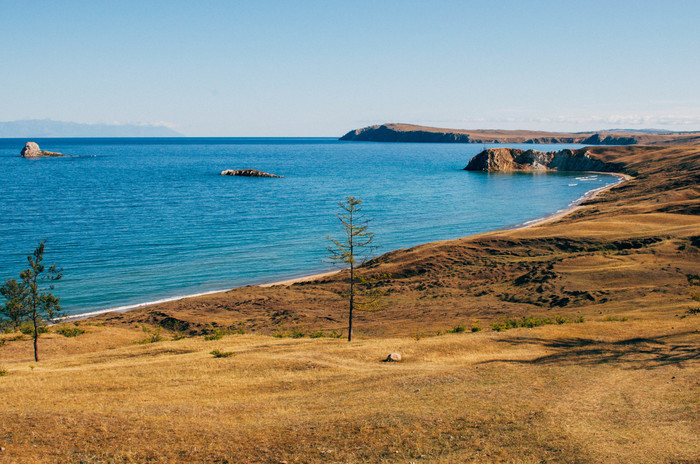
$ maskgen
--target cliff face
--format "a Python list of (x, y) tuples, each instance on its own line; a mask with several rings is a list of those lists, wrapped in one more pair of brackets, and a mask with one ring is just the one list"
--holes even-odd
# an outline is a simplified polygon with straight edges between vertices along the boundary
[(677, 144), (700, 144), (700, 133), (625, 131), (611, 131), (576, 133), (565, 133), (538, 131), (446, 129), (406, 124), (382, 124), (353, 130), (342, 136), (339, 140), (350, 141), (441, 143), (537, 143), (543, 144), (550, 143), (574, 143), (588, 145)]
[(523, 171), (527, 172), (542, 171), (586, 171), (615, 172), (622, 168), (616, 163), (609, 163), (597, 158), (585, 148), (577, 150), (566, 149), (554, 152), (541, 152), (533, 150), (524, 150), (509, 148), (496, 148), (484, 150), (473, 158), (463, 170), (491, 172), (506, 172)]

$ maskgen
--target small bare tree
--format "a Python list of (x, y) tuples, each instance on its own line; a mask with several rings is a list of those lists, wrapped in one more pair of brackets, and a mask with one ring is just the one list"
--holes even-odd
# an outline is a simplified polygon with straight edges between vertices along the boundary
[[(363, 217), (361, 204), (363, 200), (350, 196), (345, 201), (338, 204), (343, 211), (337, 214), (345, 233), (345, 237), (339, 241), (328, 236), (328, 240), (332, 243), (328, 247), (330, 259), (350, 267), (350, 285), (348, 295), (349, 305), (348, 328), (348, 341), (352, 341), (353, 311), (358, 307), (368, 306), (371, 302), (357, 302), (357, 285), (367, 280), (356, 275), (356, 267), (366, 261), (370, 255), (374, 238), (373, 233), (368, 230), (369, 221)], [(376, 301), (373, 297), (372, 302)]]
[(47, 290), (53, 290), (54, 286), (50, 284), (45, 288), (46, 282), (57, 281), (62, 277), (61, 270), (56, 268), (55, 264), (46, 269), (42, 262), (44, 255), (45, 241), (42, 241), (32, 254), (28, 255), (29, 268), (21, 271), (20, 276), (23, 285), (26, 289), (26, 294), (23, 303), (26, 309), (27, 319), (31, 321), (33, 329), (34, 359), (38, 362), (38, 349), (39, 327), (47, 321), (59, 316), (60, 307), (59, 299)]

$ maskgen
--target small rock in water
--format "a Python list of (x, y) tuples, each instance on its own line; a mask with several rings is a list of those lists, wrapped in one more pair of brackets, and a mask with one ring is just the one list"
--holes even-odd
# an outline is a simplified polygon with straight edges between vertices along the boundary
[(386, 362), (399, 362), (402, 360), (402, 356), (398, 353), (392, 353), (388, 355), (388, 357), (383, 361)]
[(276, 175), (257, 170), (251, 169), (247, 169), (237, 170), (229, 169), (221, 172), (221, 175), (237, 176), (252, 177), (264, 177), (281, 178), (285, 176)]
[(51, 157), (66, 156), (62, 154), (55, 152), (44, 151), (40, 149), (37, 143), (33, 142), (27, 142), (21, 152), (21, 157), (30, 158), (47, 157)]

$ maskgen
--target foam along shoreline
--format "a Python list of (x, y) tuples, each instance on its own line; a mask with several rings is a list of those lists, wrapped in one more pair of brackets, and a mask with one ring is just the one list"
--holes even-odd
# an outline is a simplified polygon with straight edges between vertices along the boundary
[(525, 229), (556, 221), (574, 212), (581, 208), (581, 204), (586, 201), (594, 198), (601, 193), (621, 184), (633, 178), (627, 174), (604, 172), (586, 172), (585, 175), (596, 175), (600, 174), (616, 176), (618, 180), (612, 183), (589, 191), (579, 198), (571, 203), (567, 208), (556, 212), (547, 216), (522, 223), (512, 227), (506, 228), (505, 230)]
[[(146, 302), (87, 312), (85, 313), (70, 315), (55, 319), (51, 322), (56, 323), (68, 322), (86, 319), (92, 317), (110, 313), (122, 313), (137, 309), (164, 303), (203, 296), (225, 293), (240, 287), (237, 287), (215, 290), (204, 292), (170, 297)], [(280, 285), (290, 285), (298, 282), (311, 281), (338, 273), (341, 270), (329, 271), (276, 281), (267, 282), (260, 284), (251, 284), (262, 287), (270, 287)]]
[[(599, 172), (585, 172), (586, 175), (596, 174), (612, 175), (617, 177), (619, 181), (591, 190), (570, 204), (568, 208), (544, 217), (503, 229), (507, 230), (526, 229), (555, 221), (579, 209), (584, 201), (591, 199), (603, 192), (631, 179), (631, 176), (621, 173)], [(54, 323), (75, 321), (110, 313), (122, 313), (154, 305), (191, 298), (229, 292), (237, 287), (172, 297), (141, 303), (133, 304), (62, 317), (54, 320)], [(334, 270), (292, 278), (258, 284), (251, 284), (261, 287), (286, 286), (301, 282), (311, 281), (339, 273), (342, 270)]]

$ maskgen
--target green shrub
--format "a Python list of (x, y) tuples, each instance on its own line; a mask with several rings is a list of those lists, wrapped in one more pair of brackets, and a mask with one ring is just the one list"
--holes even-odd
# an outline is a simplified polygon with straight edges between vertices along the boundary
[(3, 338), (4, 339), (0, 339), (0, 346), (4, 345), (6, 342), (7, 341)]
[(450, 330), (447, 332), (451, 333), (461, 333), (466, 331), (466, 325), (464, 324), (459, 324), (455, 326)]
[(584, 322), (583, 316), (578, 316), (572, 320), (570, 318), (563, 316), (556, 316), (553, 318), (543, 317), (525, 316), (521, 318), (505, 318), (491, 323), (492, 330), (500, 332), (506, 330), (516, 328), (532, 328), (546, 325), (572, 323), (580, 323)]
[(232, 352), (228, 352), (217, 349), (215, 349), (209, 353), (212, 355), (216, 358), (224, 358), (232, 356), (236, 353)]
[(8, 371), (4, 368), (0, 367), (0, 377), (8, 375)]
[(492, 329), (493, 330), (499, 332), (505, 330), (507, 330), (507, 328), (503, 322), (497, 321), (496, 322), (492, 322), (490, 325)]
[(341, 329), (340, 331), (332, 330), (331, 334), (328, 336), (331, 338), (336, 338), (338, 339), (343, 337), (343, 332)]
[(416, 341), (418, 341), (425, 337), (425, 332), (416, 330), (413, 336)]
[(161, 334), (162, 328), (158, 327), (154, 330), (152, 330), (146, 326), (142, 326), (142, 329), (146, 335), (146, 338), (138, 342), (140, 344), (146, 344), (159, 342), (163, 340)]
[[(32, 324), (26, 323), (27, 324), (22, 324), (20, 327), (20, 332), (26, 335), (32, 335), (34, 332), (34, 328)], [(49, 328), (48, 327), (43, 325), (39, 325), (37, 328), (37, 332), (40, 334), (48, 333), (49, 332)]]
[(173, 334), (172, 340), (175, 341), (183, 339), (187, 337), (187, 335), (183, 333), (179, 332), (175, 332), (177, 333)]
[(700, 314), (700, 307), (692, 307), (687, 310), (687, 312), (689, 315), (693, 315)]
[(302, 338), (306, 335), (305, 334), (302, 330), (298, 329), (294, 329), (291, 333), (290, 337), (291, 336), (293, 338)]
[(326, 336), (324, 332), (320, 331), (316, 331), (318, 332), (314, 332), (309, 335), (310, 338), (322, 338)]
[(472, 323), (471, 330), (472, 333), (478, 332), (482, 330), (480, 323), (480, 321), (475, 319)]
[(607, 316), (601, 320), (605, 322), (620, 321), (627, 321), (628, 319), (627, 317)]
[(56, 333), (60, 334), (66, 337), (76, 337), (86, 332), (85, 330), (78, 327), (72, 327), (60, 326), (56, 328)]
[(204, 340), (210, 341), (213, 340), (219, 340), (225, 335), (225, 331), (221, 330), (215, 330), (214, 332), (210, 334), (204, 335)]

